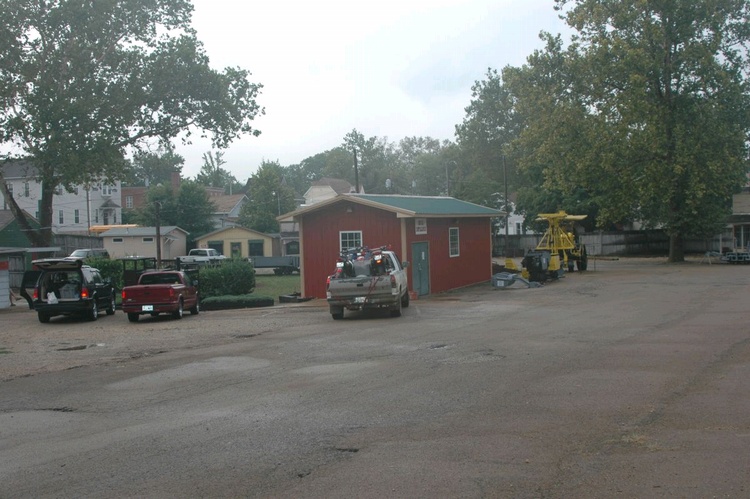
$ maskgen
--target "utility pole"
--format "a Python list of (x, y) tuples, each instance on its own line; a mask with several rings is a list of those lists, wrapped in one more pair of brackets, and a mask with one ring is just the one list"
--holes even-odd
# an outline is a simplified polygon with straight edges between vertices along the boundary
[(508, 189), (507, 168), (505, 154), (502, 157), (504, 176), (504, 184), (505, 190), (504, 194), (505, 214), (505, 226), (506, 248), (508, 243), (509, 227), (508, 198)]
[(160, 217), (161, 201), (154, 201), (155, 210), (156, 216), (156, 223), (155, 227), (156, 237), (156, 268), (161, 270), (161, 238)]
[(356, 148), (353, 148), (354, 159), (355, 181), (355, 193), (359, 194), (359, 185), (358, 170), (357, 153)]

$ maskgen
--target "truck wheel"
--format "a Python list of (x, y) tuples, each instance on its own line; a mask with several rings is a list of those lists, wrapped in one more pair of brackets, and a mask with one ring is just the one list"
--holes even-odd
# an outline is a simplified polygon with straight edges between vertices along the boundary
[(402, 300), (398, 299), (396, 304), (390, 311), (391, 318), (392, 317), (400, 317), (402, 312)]
[(401, 303), (401, 304), (403, 308), (408, 308), (410, 303), (410, 297), (408, 289), (407, 289), (402, 298)]
[(172, 314), (173, 318), (176, 319), (180, 319), (182, 318), (184, 314), (183, 301), (181, 298), (178, 303), (178, 307)]
[(111, 315), (115, 314), (116, 306), (115, 298), (114, 294), (112, 294), (110, 300), (110, 302), (106, 310), (106, 315)]
[(44, 323), (49, 323), (50, 321), (50, 316), (47, 314), (42, 312), (38, 312), (38, 318), (39, 322)]
[(129, 322), (138, 322), (139, 318), (139, 314), (135, 313), (129, 313), (127, 314)]
[(197, 297), (196, 303), (195, 306), (190, 309), (190, 313), (193, 315), (198, 315), (200, 312), (200, 297)]
[(344, 312), (342, 307), (330, 307), (330, 312), (333, 319), (334, 320), (339, 320), (343, 319), (344, 315)]

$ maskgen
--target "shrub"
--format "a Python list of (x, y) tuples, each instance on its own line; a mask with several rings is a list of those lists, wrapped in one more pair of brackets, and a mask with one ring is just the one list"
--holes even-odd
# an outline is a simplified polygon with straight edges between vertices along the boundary
[(274, 306), (274, 298), (262, 296), (238, 295), (232, 295), (230, 296), (214, 296), (201, 299), (201, 308), (204, 310), (219, 310), (245, 308)]
[(100, 258), (96, 257), (94, 258), (88, 258), (84, 260), (85, 264), (90, 266), (99, 270), (104, 279), (110, 278), (114, 286), (117, 290), (121, 290), (124, 284), (123, 277), (123, 265), (122, 261), (105, 258)]
[(255, 274), (252, 266), (247, 260), (233, 259), (222, 263), (221, 265), (206, 267), (201, 267), (199, 271), (199, 286), (201, 295), (203, 299), (202, 302), (207, 298), (211, 297), (229, 295), (246, 295), (252, 293), (255, 287)]

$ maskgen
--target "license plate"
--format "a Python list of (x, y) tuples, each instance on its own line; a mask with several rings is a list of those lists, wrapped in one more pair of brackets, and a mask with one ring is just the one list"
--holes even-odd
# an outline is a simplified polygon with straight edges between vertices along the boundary
[(142, 311), (146, 312), (150, 312), (153, 311), (154, 308), (153, 305), (143, 305), (142, 307)]
[(365, 297), (355, 297), (354, 299), (354, 303), (360, 304), (365, 303)]

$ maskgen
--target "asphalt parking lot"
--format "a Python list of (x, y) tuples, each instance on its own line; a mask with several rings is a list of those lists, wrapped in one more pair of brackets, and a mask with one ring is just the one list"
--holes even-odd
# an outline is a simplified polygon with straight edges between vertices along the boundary
[(746, 497), (750, 486), (750, 331), (747, 307), (750, 267), (692, 262), (668, 266), (661, 258), (591, 262), (590, 269), (536, 289), (494, 289), (488, 284), (414, 301), (399, 319), (376, 313), (348, 315), (344, 321), (332, 321), (325, 304), (317, 301), (266, 309), (200, 313), (177, 321), (164, 317), (131, 323), (120, 313), (91, 322), (63, 319), (40, 325), (34, 313), (21, 307), (0, 311), (0, 477), (3, 497), (117, 496), (171, 497)]

